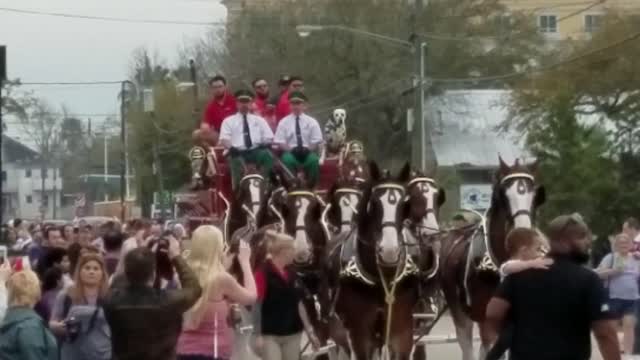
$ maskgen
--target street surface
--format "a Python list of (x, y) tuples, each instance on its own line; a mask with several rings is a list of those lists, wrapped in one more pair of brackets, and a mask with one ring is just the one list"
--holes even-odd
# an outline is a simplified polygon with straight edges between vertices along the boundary
[[(442, 343), (427, 345), (427, 358), (430, 360), (457, 360), (461, 359), (461, 350), (456, 342), (442, 344)], [(433, 338), (442, 339), (448, 336), (455, 337), (455, 330), (451, 317), (444, 315), (429, 335)], [(260, 360), (253, 353), (248, 350), (247, 341), (249, 336), (237, 336), (232, 360)], [(592, 338), (593, 350), (592, 360), (603, 360), (595, 344), (595, 340)], [(474, 354), (477, 354), (479, 341), (475, 341), (476, 347)], [(475, 329), (475, 335), (477, 340), (477, 329)]]

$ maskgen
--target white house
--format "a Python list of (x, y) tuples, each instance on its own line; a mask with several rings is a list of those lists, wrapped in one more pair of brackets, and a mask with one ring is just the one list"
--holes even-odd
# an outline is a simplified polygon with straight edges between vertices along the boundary
[[(59, 169), (48, 167), (42, 171), (38, 152), (25, 143), (3, 134), (1, 155), (2, 167), (2, 211), (4, 220), (17, 217), (25, 219), (37, 219), (44, 215), (44, 218), (52, 218), (54, 214), (53, 208), (54, 202), (59, 209), (61, 203), (62, 185)], [(42, 180), (44, 176), (44, 193), (42, 189)]]

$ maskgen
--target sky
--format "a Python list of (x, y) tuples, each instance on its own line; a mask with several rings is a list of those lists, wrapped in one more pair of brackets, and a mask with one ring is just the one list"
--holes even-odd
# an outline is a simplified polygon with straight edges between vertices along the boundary
[[(137, 48), (144, 47), (157, 54), (169, 64), (175, 64), (179, 48), (185, 41), (203, 36), (211, 27), (202, 25), (129, 23), (14, 13), (2, 10), (2, 8), (92, 16), (113, 17), (131, 19), (162, 20), (192, 22), (209, 22), (221, 25), (226, 17), (226, 8), (216, 0), (0, 0), (0, 45), (7, 45), (7, 69), (9, 79), (19, 78), (24, 82), (72, 82), (95, 81), (119, 81), (127, 78), (132, 54)], [(45, 86), (36, 85), (22, 88), (32, 90), (58, 108), (63, 104), (74, 114), (116, 114), (119, 108), (117, 98), (120, 85), (80, 86)], [(97, 122), (101, 121), (101, 117), (91, 116)]]

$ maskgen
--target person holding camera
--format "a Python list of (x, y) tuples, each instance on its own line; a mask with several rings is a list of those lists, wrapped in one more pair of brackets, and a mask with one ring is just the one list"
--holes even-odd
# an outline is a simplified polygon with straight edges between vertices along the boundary
[(236, 279), (227, 271), (224, 262), (226, 256), (225, 245), (222, 233), (218, 228), (210, 225), (204, 225), (197, 228), (193, 234), (192, 245), (185, 260), (195, 273), (204, 291), (202, 296), (195, 305), (185, 315), (185, 322), (178, 343), (178, 360), (231, 360), (234, 330), (228, 321), (232, 304), (253, 305), (257, 297), (256, 287), (250, 263), (251, 250), (247, 242), (241, 241), (237, 257), (241, 266), (244, 286), (240, 285)]
[(320, 173), (319, 166), (319, 154), (323, 141), (322, 131), (317, 120), (310, 116), (305, 114), (307, 98), (305, 94), (299, 91), (293, 91), (288, 96), (292, 112), (281, 120), (278, 124), (274, 139), (274, 142), (277, 147), (284, 151), (281, 158), (284, 165), (292, 171), (296, 172), (301, 168), (304, 172), (307, 180), (311, 188), (318, 182)]
[(251, 113), (251, 109), (254, 95), (250, 90), (238, 90), (235, 95), (238, 112), (224, 119), (220, 132), (220, 144), (228, 150), (230, 161), (230, 167), (233, 187), (236, 189), (242, 175), (242, 168), (243, 163), (249, 163), (257, 165), (261, 170), (266, 179), (273, 166), (273, 160), (270, 151), (264, 146), (270, 146), (273, 139), (273, 134), (271, 129), (265, 119), (257, 115)]
[(178, 289), (157, 289), (153, 287), (156, 273), (156, 255), (146, 246), (133, 249), (124, 257), (124, 278), (114, 278), (111, 290), (104, 302), (105, 314), (111, 329), (113, 358), (120, 360), (172, 360), (176, 358), (176, 344), (182, 329), (182, 315), (196, 303), (202, 294), (202, 289), (196, 276), (180, 256), (180, 245), (175, 238), (171, 237), (167, 253), (182, 287)]
[(74, 285), (57, 296), (49, 325), (53, 332), (61, 338), (61, 360), (111, 360), (111, 333), (105, 317), (104, 311), (101, 305), (108, 291), (108, 276), (104, 262), (101, 256), (95, 253), (84, 253), (79, 259), (74, 276)]

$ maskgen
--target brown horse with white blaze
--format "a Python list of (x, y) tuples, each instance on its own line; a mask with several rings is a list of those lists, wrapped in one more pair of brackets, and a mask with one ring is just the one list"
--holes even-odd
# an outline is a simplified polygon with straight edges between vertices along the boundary
[(485, 317), (486, 306), (496, 290), (500, 280), (498, 272), (498, 267), (508, 259), (505, 246), (505, 239), (510, 230), (517, 227), (531, 228), (534, 224), (536, 209), (545, 202), (545, 191), (543, 186), (537, 186), (535, 176), (537, 167), (535, 163), (529, 166), (521, 165), (517, 160), (513, 166), (509, 166), (500, 157), (500, 166), (493, 187), (492, 201), (485, 218), (479, 225), (452, 231), (442, 238), (440, 282), (455, 325), (458, 342), (462, 350), (463, 360), (473, 360), (472, 348), (473, 322), (479, 323), (481, 345), (479, 359), (484, 359), (486, 352), (491, 344), (487, 335)]
[(382, 174), (375, 163), (370, 162), (370, 178), (358, 207), (356, 235), (347, 239), (338, 254), (342, 269), (335, 292), (335, 311), (347, 332), (349, 347), (355, 359), (371, 359), (375, 352), (389, 350), (390, 355), (398, 359), (409, 359), (413, 348), (412, 310), (418, 298), (418, 270), (407, 248), (417, 244), (408, 244), (404, 222), (406, 218), (405, 206), (407, 201), (406, 186), (410, 176), (410, 168), (408, 164), (403, 168), (397, 177), (393, 179)]

